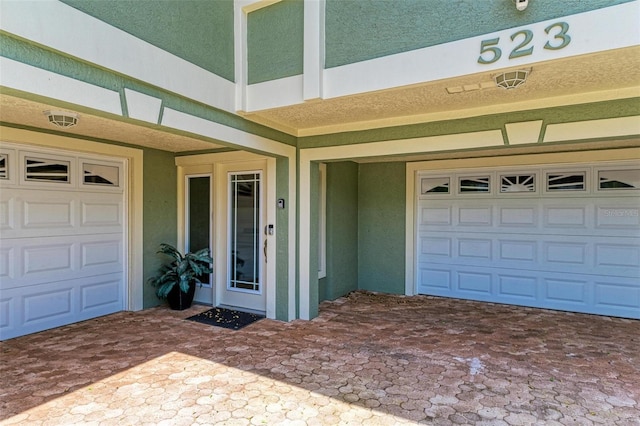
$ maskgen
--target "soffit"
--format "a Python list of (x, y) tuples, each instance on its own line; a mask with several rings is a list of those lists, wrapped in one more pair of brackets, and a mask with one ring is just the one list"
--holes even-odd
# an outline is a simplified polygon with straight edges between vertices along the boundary
[[(92, 115), (80, 112), (80, 117), (77, 125), (62, 131), (66, 134), (95, 139), (114, 141), (132, 145), (174, 152), (184, 152), (208, 150), (223, 148), (223, 146), (210, 142), (174, 133), (167, 132), (165, 128), (159, 129), (149, 126)], [(43, 112), (47, 110), (68, 110), (61, 107), (20, 98), (0, 93), (0, 121), (6, 123), (33, 128), (38, 128), (50, 131), (61, 131), (49, 122)]]
[(326, 100), (315, 100), (297, 105), (261, 111), (244, 115), (249, 119), (298, 136), (317, 135), (459, 118), (496, 113), (632, 97), (640, 95), (640, 46), (534, 64), (530, 67), (531, 71), (526, 83), (515, 89), (507, 90), (492, 85), (486, 89), (449, 94), (447, 88), (491, 83), (496, 72), (481, 73), (457, 78)]

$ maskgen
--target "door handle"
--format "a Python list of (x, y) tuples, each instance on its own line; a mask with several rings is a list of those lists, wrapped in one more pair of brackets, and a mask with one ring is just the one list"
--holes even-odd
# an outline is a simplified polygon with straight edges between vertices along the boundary
[(264, 255), (265, 263), (267, 263), (267, 246), (268, 240), (266, 239), (265, 238), (264, 243), (263, 249)]

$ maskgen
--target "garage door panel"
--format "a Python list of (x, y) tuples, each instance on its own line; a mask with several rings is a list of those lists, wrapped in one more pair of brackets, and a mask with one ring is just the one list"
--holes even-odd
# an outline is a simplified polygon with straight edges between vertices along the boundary
[(457, 209), (457, 225), (463, 227), (467, 226), (480, 227), (489, 227), (493, 226), (494, 219), (493, 218), (493, 209), (491, 206), (483, 207), (462, 207), (462, 206)]
[(452, 279), (452, 275), (453, 271), (449, 269), (439, 268), (434, 268), (422, 267), (419, 272), (419, 291), (431, 294), (436, 294), (429, 291), (438, 292), (444, 290), (448, 294), (451, 290), (453, 286)]
[(457, 238), (457, 249), (458, 257), (462, 259), (469, 259), (472, 261), (490, 261), (493, 257), (493, 242), (491, 239), (473, 238)]
[(76, 202), (73, 200), (65, 200), (57, 197), (49, 199), (23, 199), (22, 202), (23, 211), (21, 224), (21, 228), (25, 230), (34, 229), (45, 229), (50, 233), (59, 232), (60, 229), (73, 229), (76, 225)]
[(597, 306), (617, 308), (633, 308), (639, 310), (635, 318), (640, 318), (640, 288), (635, 284), (626, 280), (609, 281), (607, 280), (596, 280), (595, 285), (594, 304)]
[(580, 229), (587, 229), (588, 227), (587, 219), (589, 215), (589, 208), (585, 206), (565, 207), (567, 206), (545, 206), (543, 211), (545, 228), (556, 228), (565, 229), (569, 228)]
[(27, 327), (41, 323), (50, 321), (55, 318), (72, 316), (74, 310), (73, 303), (73, 287), (66, 283), (59, 283), (56, 285), (46, 285), (35, 288), (28, 294), (22, 296), (22, 308), (23, 317), (22, 324)]
[(607, 231), (614, 230), (624, 230), (637, 231), (640, 226), (639, 207), (628, 202), (618, 202), (610, 201), (606, 203), (600, 203), (597, 207), (595, 211), (596, 216), (595, 221), (596, 223), (595, 228)]
[(456, 274), (457, 280), (457, 289), (463, 294), (468, 294), (472, 296), (484, 295), (487, 297), (494, 293), (492, 288), (493, 278), (491, 273), (487, 273), (466, 271), (467, 272), (459, 272)]
[(538, 228), (539, 222), (538, 223), (539, 218), (538, 209), (534, 207), (526, 206), (517, 207), (499, 207), (498, 210), (499, 213), (498, 218), (498, 226), (501, 228), (509, 227), (526, 228), (531, 229)]
[(537, 276), (518, 273), (518, 271), (510, 271), (510, 273), (497, 273), (497, 294), (503, 301), (518, 304), (528, 305), (538, 298), (537, 290), (538, 288), (538, 281)]
[(116, 310), (121, 310), (123, 306), (123, 295), (119, 290), (122, 286), (122, 274), (111, 274), (101, 276), (86, 280), (82, 280), (79, 286), (80, 290), (79, 301), (79, 314), (84, 318), (110, 313)]
[(23, 247), (21, 255), (22, 261), (23, 278), (30, 279), (34, 276), (42, 275), (53, 276), (64, 274), (72, 273), (77, 267), (74, 261), (74, 243), (54, 243), (43, 241), (39, 244), (33, 244)]
[(5, 232), (15, 229), (15, 198), (4, 198), (4, 195), (0, 201), (0, 231), (4, 233)]
[(534, 240), (518, 239), (505, 239), (497, 238), (498, 254), (498, 262), (507, 264), (511, 266), (518, 266), (532, 268), (534, 264), (538, 262), (538, 241)]
[(86, 242), (80, 243), (81, 257), (80, 269), (89, 273), (105, 273), (123, 270), (122, 258), (122, 239), (109, 239), (106, 235), (104, 240)]
[(93, 232), (96, 227), (104, 228), (107, 227), (112, 227), (121, 228), (123, 225), (122, 208), (122, 204), (118, 198), (110, 202), (106, 202), (104, 199), (100, 201), (83, 201), (81, 207), (81, 216), (80, 227), (91, 227)]
[(588, 264), (588, 250), (589, 246), (588, 242), (576, 241), (566, 241), (566, 238), (559, 241), (550, 241), (548, 240), (543, 243), (543, 260), (552, 267), (560, 268), (564, 270), (567, 268), (585, 268)]
[(452, 239), (447, 237), (429, 236), (425, 236), (420, 239), (420, 253), (428, 257), (437, 257), (450, 258), (452, 254)]
[(420, 225), (427, 226), (433, 226), (452, 225), (452, 207), (425, 207), (421, 209), (420, 219), (421, 219)]
[(556, 277), (548, 277), (543, 279), (544, 291), (544, 297), (548, 302), (548, 306), (552, 307), (556, 306), (561, 307), (570, 304), (584, 307), (588, 306), (591, 292), (589, 280), (571, 279)]
[(637, 265), (640, 264), (640, 244), (622, 243), (616, 244), (608, 242), (604, 243), (596, 243), (595, 248), (595, 262), (597, 267), (617, 268), (621, 269), (620, 275), (628, 275), (623, 272), (625, 271), (633, 272), (634, 269), (637, 273)]

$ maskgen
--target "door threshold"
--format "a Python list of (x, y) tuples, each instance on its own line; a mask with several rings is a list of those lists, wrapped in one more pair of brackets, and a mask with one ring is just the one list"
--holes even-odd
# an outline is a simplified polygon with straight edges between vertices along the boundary
[(265, 316), (266, 318), (266, 311), (255, 310), (247, 308), (241, 307), (222, 304), (220, 304), (216, 307), (223, 308), (248, 313)]

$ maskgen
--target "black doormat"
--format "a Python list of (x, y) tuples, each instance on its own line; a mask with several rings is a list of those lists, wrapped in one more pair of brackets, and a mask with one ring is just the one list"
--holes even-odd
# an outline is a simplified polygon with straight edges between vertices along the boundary
[(236, 330), (240, 329), (252, 323), (264, 318), (265, 316), (256, 314), (223, 308), (214, 308), (209, 310), (185, 319), (202, 323), (221, 327)]

